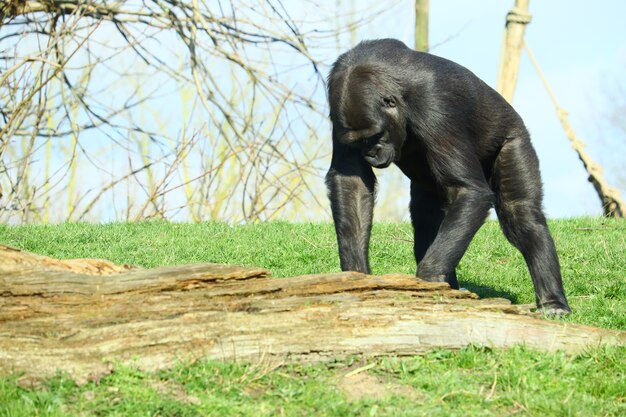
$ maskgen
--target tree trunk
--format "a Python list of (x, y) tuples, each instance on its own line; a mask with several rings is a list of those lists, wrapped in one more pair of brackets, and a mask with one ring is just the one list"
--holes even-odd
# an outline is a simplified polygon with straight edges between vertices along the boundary
[(429, 48), (429, 0), (415, 0), (415, 49), (418, 51), (428, 52)]
[(450, 289), (447, 284), (425, 283), (410, 275), (396, 274), (373, 276), (350, 272), (301, 276), (292, 278), (271, 278), (265, 269), (211, 264), (164, 267), (147, 270), (115, 265), (105, 261), (91, 260), (60, 261), (33, 255), (0, 245), (0, 372), (22, 371), (26, 377), (51, 376), (58, 370), (66, 371), (80, 382), (98, 378), (111, 371), (113, 362), (129, 363), (146, 370), (161, 369), (181, 360), (211, 359), (257, 361), (267, 358), (278, 361), (321, 361), (353, 355), (415, 355), (438, 347), (455, 349), (472, 344), (497, 347), (505, 347), (521, 343), (533, 348), (551, 351), (560, 349), (570, 352), (601, 344), (626, 344), (625, 333), (538, 319), (524, 306), (516, 306), (504, 299), (480, 299), (471, 292)]

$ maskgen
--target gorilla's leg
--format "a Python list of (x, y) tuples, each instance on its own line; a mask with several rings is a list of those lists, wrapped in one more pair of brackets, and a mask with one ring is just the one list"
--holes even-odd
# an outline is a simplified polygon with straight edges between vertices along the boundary
[[(411, 190), (410, 211), (411, 219), (414, 231), (414, 253), (417, 265), (421, 262), (424, 256), (436, 237), (445, 214), (442, 203), (439, 198), (431, 193), (425, 191), (416, 184), (411, 181)], [(458, 289), (458, 283), (455, 269), (446, 278), (446, 282), (448, 282), (452, 288)]]
[(497, 196), (496, 211), (503, 231), (508, 240), (521, 252), (528, 266), (535, 290), (537, 306), (547, 314), (562, 314), (570, 311), (563, 289), (558, 259), (554, 243), (547, 227), (546, 220), (541, 208), (542, 200), (542, 187), (539, 175), (538, 159), (527, 135), (508, 140), (501, 150), (495, 162), (492, 180), (492, 186)]

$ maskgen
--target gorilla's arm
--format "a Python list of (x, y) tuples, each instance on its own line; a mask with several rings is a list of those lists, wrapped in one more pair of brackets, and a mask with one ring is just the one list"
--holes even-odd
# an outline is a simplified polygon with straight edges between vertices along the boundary
[(353, 271), (370, 273), (368, 254), (375, 196), (376, 178), (371, 167), (366, 163), (359, 151), (334, 141), (331, 165), (326, 177), (326, 183), (328, 187), (331, 206), (337, 237), (341, 267), (342, 271)]

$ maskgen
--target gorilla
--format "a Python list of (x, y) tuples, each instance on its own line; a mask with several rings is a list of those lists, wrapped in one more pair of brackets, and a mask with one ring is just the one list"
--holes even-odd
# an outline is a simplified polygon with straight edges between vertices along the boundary
[(427, 281), (448, 283), (453, 288), (458, 288), (456, 268), (474, 235), (484, 222), (490, 208), (494, 207), (505, 237), (523, 254), (533, 281), (537, 307), (547, 315), (562, 315), (570, 312), (564, 292), (557, 253), (542, 210), (542, 188), (537, 157), (522, 119), (505, 99), (467, 69), (451, 61), (426, 53), (413, 51), (397, 39), (363, 41), (339, 57), (333, 65), (328, 78), (328, 94), (333, 146), (332, 159), (326, 179), (338, 244), (341, 270), (370, 273), (368, 254), (376, 189), (376, 178), (372, 168), (385, 168), (394, 163), (410, 180), (410, 214), (414, 232), (414, 255), (418, 266), (416, 276)]

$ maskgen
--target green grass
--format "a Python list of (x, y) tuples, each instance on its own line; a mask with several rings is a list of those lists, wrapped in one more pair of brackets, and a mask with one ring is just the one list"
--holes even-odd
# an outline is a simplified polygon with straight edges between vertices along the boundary
[[(410, 358), (351, 359), (328, 364), (275, 366), (271, 363), (221, 363), (212, 361), (178, 365), (175, 369), (153, 373), (140, 372), (130, 367), (121, 367), (99, 382), (79, 386), (62, 375), (26, 389), (18, 374), (0, 377), (0, 416), (410, 416), (501, 416), (508, 415), (537, 416), (626, 416), (626, 348), (593, 349), (578, 355), (541, 353), (520, 347), (506, 350), (469, 347), (459, 351), (442, 350)], [(212, 223), (195, 225), (158, 222), (141, 223), (96, 225), (68, 224), (53, 226), (0, 226), (0, 243), (59, 258), (92, 257), (149, 267), (171, 264), (210, 262), (263, 266), (280, 277), (339, 270), (332, 224), (292, 224), (280, 222), (241, 226)], [(622, 330), (626, 329), (626, 221), (586, 218), (552, 221), (550, 225), (559, 252), (566, 290), (574, 313), (566, 321)], [(458, 269), (461, 285), (483, 296), (503, 296), (517, 303), (534, 302), (532, 285), (521, 255), (504, 240), (496, 222), (488, 222), (479, 232)], [(378, 224), (374, 227), (370, 257), (374, 273), (399, 272), (414, 273), (410, 224)], [(355, 376), (361, 395), (350, 393), (350, 378), (342, 378), (346, 373), (367, 364), (367, 369)]]

